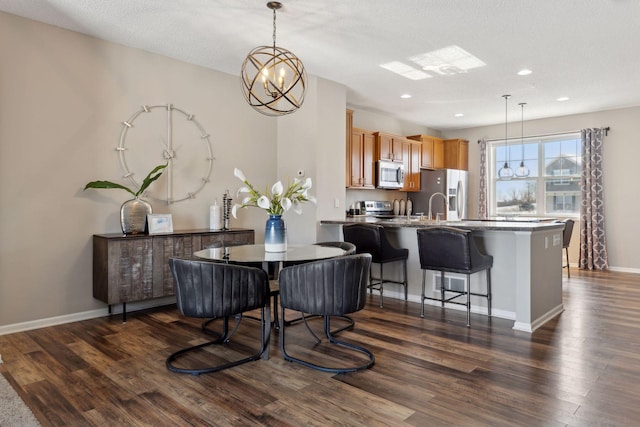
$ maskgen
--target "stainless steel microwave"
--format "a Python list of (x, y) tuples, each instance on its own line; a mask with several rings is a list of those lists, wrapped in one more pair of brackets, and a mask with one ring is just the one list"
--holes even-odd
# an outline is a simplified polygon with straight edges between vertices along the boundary
[(376, 188), (393, 189), (399, 189), (403, 187), (404, 183), (404, 164), (387, 161), (378, 161), (376, 171)]

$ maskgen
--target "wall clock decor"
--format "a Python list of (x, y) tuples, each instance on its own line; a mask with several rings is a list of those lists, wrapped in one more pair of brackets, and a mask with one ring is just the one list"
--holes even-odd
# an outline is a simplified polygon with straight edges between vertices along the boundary
[(145, 197), (170, 204), (194, 198), (210, 180), (214, 160), (209, 135), (193, 115), (171, 104), (150, 106), (144, 105), (123, 123), (119, 144), (116, 148), (125, 176), (138, 188), (145, 173), (151, 165), (167, 163), (167, 169), (145, 194)]

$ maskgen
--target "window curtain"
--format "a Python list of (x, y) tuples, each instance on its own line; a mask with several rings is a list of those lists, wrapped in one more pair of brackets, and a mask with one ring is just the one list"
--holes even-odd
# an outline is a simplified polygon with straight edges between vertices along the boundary
[(603, 191), (602, 152), (603, 137), (605, 129), (581, 129), (582, 159), (583, 167), (581, 181), (581, 195), (582, 199), (580, 211), (580, 251), (579, 268), (591, 270), (608, 270), (608, 262), (604, 224), (605, 225)]
[(477, 142), (481, 145), (480, 146), (479, 190), (478, 209), (478, 219), (486, 219), (488, 215), (487, 188), (487, 143), (486, 139), (482, 139)]

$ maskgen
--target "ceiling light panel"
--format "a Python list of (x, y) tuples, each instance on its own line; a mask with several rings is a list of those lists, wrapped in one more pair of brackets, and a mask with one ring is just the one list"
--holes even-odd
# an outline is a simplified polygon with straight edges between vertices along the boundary
[(397, 61), (393, 61), (385, 64), (380, 64), (380, 67), (409, 79), (412, 80), (420, 80), (425, 79), (431, 77), (429, 74), (401, 62)]

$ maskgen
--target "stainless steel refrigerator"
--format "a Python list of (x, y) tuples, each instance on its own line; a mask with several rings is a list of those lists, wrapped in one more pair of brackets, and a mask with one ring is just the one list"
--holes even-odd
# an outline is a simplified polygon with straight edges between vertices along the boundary
[[(432, 209), (433, 219), (436, 219), (436, 213), (441, 213), (440, 218), (452, 221), (468, 218), (467, 208), (468, 204), (468, 171), (452, 169), (444, 169), (440, 170), (421, 170), (421, 191), (414, 193), (408, 193), (408, 197), (412, 202), (412, 211), (414, 215), (418, 215), (422, 212), (427, 217), (428, 213), (429, 198), (435, 193), (440, 193), (445, 196), (435, 195), (432, 200)], [(444, 202), (446, 196), (447, 208), (445, 209)]]

